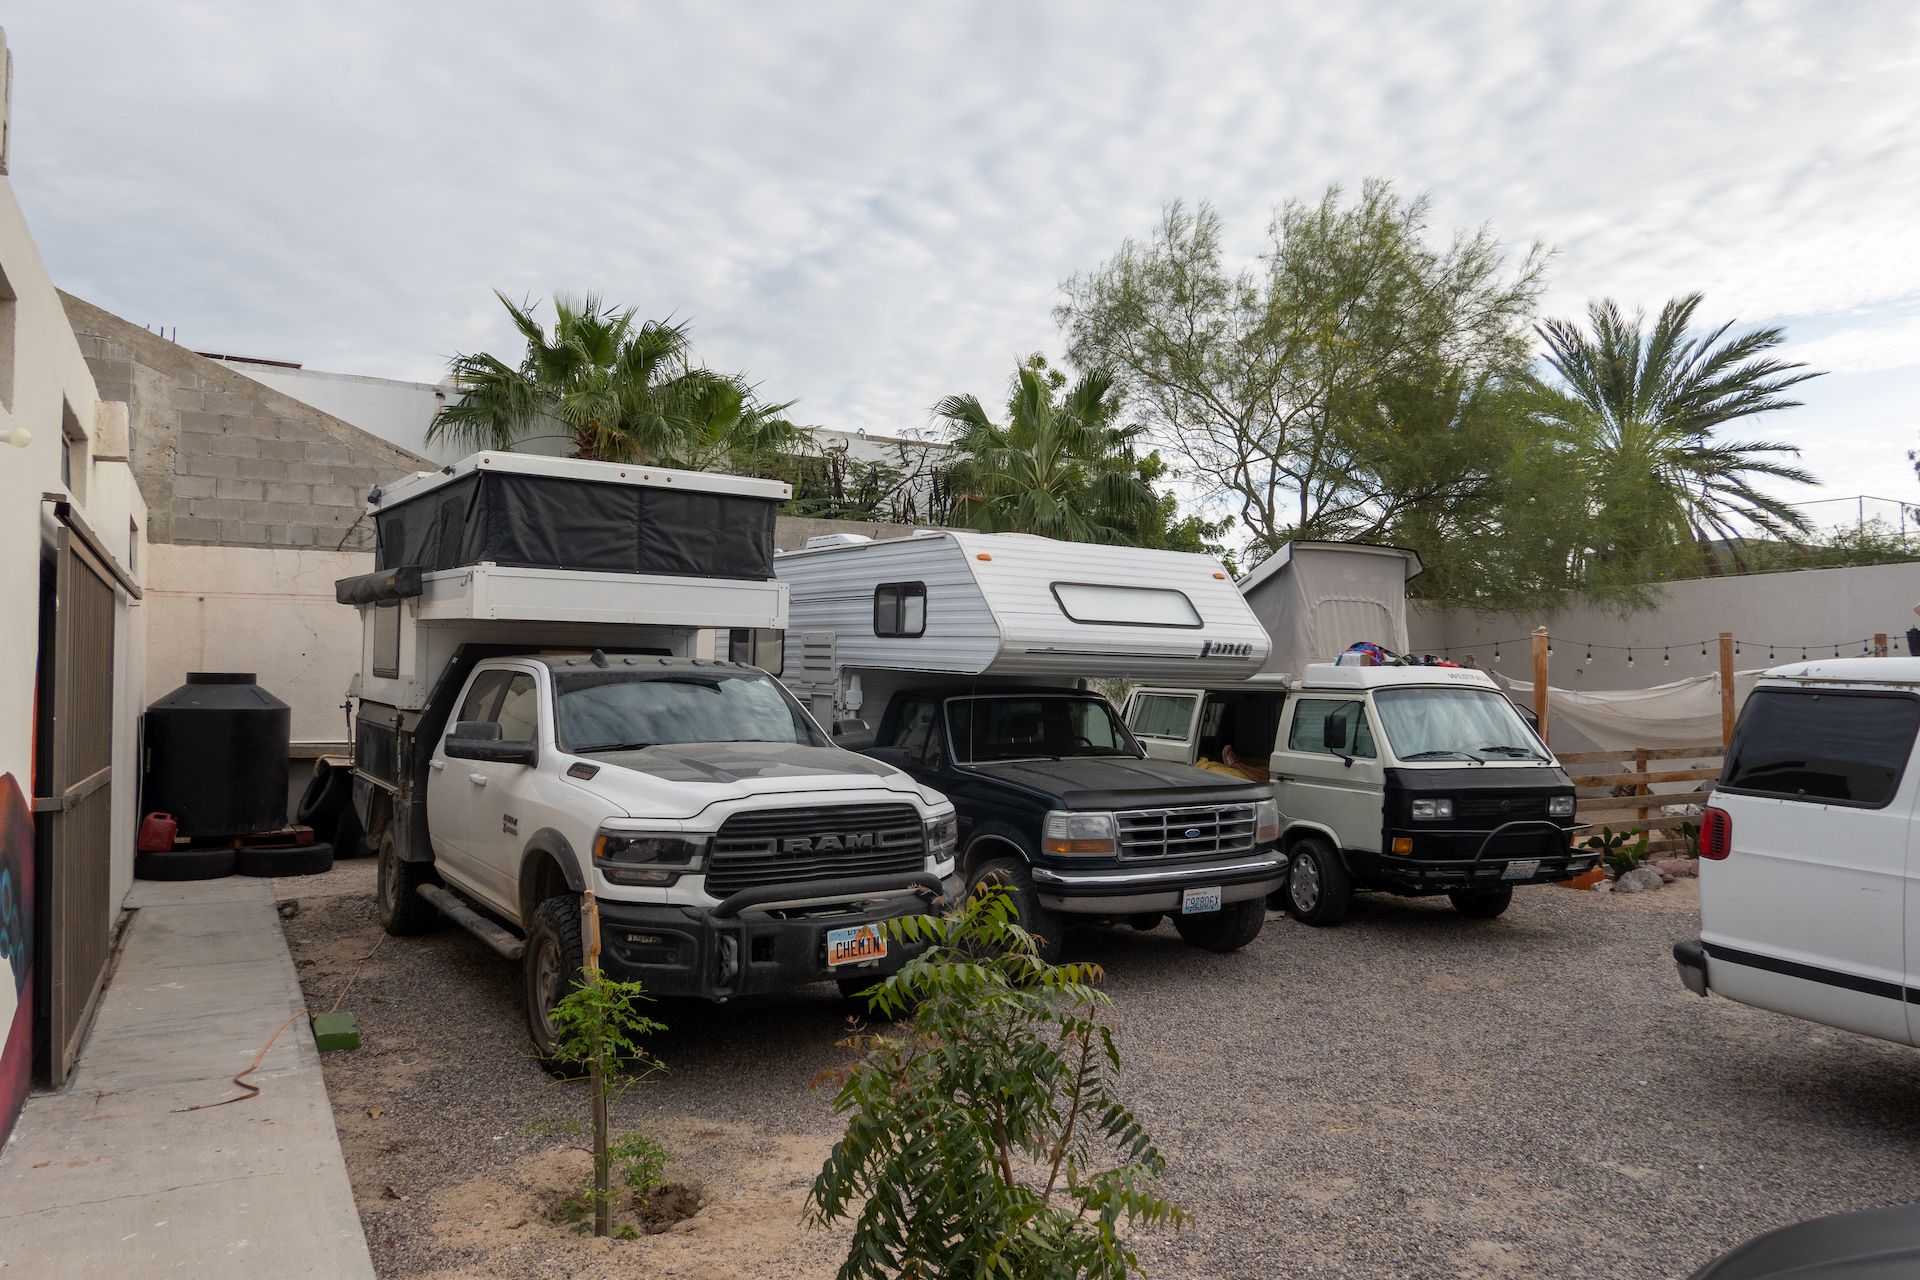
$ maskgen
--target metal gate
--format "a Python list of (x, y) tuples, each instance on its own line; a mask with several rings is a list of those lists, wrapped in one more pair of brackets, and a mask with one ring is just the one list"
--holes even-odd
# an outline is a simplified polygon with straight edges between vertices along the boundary
[(56, 1087), (71, 1072), (108, 964), (111, 925), (110, 874), (113, 732), (115, 590), (110, 572), (85, 546), (71, 527), (58, 530), (55, 616), (47, 693), (52, 713), (41, 723), (50, 736), (46, 785), (34, 805), (39, 817), (43, 917), (40, 929), (48, 1072)]

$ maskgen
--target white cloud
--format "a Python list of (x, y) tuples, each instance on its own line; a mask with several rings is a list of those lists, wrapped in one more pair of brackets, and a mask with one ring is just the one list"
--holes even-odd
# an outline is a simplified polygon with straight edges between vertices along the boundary
[(692, 316), (705, 358), (752, 375), (814, 422), (889, 433), (923, 424), (932, 401), (956, 390), (996, 397), (1018, 354), (1061, 345), (1049, 315), (1061, 277), (1096, 264), (1175, 195), (1215, 201), (1243, 255), (1257, 253), (1272, 205), (1375, 174), (1434, 192), (1440, 229), (1488, 222), (1512, 243), (1543, 239), (1559, 248), (1548, 308), (1562, 315), (1603, 294), (1640, 307), (1701, 288), (1710, 319), (1842, 315), (1860, 335), (1828, 350), (1879, 361), (1903, 339), (1877, 315), (1920, 305), (1920, 5), (1630, 4), (1371, 7), (1119, 4), (601, 6), (550, 12), (525, 5), (391, 6), (367, 0), (229, 9), (34, 1), (7, 16), (16, 69), (13, 179), (58, 280), (134, 320), (178, 326), (184, 342), (365, 373), (434, 378), (452, 351), (510, 341), (488, 289), (528, 295), (591, 288), (652, 315)]
[(1891, 316), (1871, 326), (1850, 326), (1816, 339), (1794, 344), (1784, 350), (1783, 357), (1836, 373), (1862, 373), (1920, 367), (1920, 314), (1904, 316)]

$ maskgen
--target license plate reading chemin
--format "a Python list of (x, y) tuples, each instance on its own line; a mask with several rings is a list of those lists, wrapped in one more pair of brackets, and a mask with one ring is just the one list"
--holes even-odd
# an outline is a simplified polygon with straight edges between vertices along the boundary
[(873, 924), (866, 924), (829, 930), (826, 935), (827, 963), (830, 969), (884, 958), (887, 953), (887, 940)]
[(1217, 911), (1221, 910), (1221, 887), (1188, 888), (1183, 891), (1181, 909), (1182, 914), (1197, 914)]
[(1505, 868), (1503, 874), (1503, 880), (1524, 880), (1532, 878), (1538, 871), (1540, 859), (1530, 859), (1510, 862)]

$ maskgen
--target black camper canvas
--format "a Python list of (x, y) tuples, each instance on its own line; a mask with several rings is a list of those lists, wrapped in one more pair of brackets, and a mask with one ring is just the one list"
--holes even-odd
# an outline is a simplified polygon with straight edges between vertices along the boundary
[(765, 580), (772, 578), (775, 501), (753, 497), (500, 472), (474, 472), (375, 514), (378, 570), (413, 567), (429, 571), (485, 562), (506, 566)]

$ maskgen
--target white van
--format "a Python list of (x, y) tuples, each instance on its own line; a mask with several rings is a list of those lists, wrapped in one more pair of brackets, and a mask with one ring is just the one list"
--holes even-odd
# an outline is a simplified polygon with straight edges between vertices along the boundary
[(1701, 831), (1701, 936), (1673, 948), (1688, 988), (1900, 1043), (1920, 1043), (1920, 979), (1913, 939), (1920, 936), (1920, 849), (1913, 844), (1916, 809), (1920, 804), (1920, 771), (1909, 767), (1920, 725), (1920, 658), (1856, 658), (1791, 664), (1765, 673), (1745, 702)]

